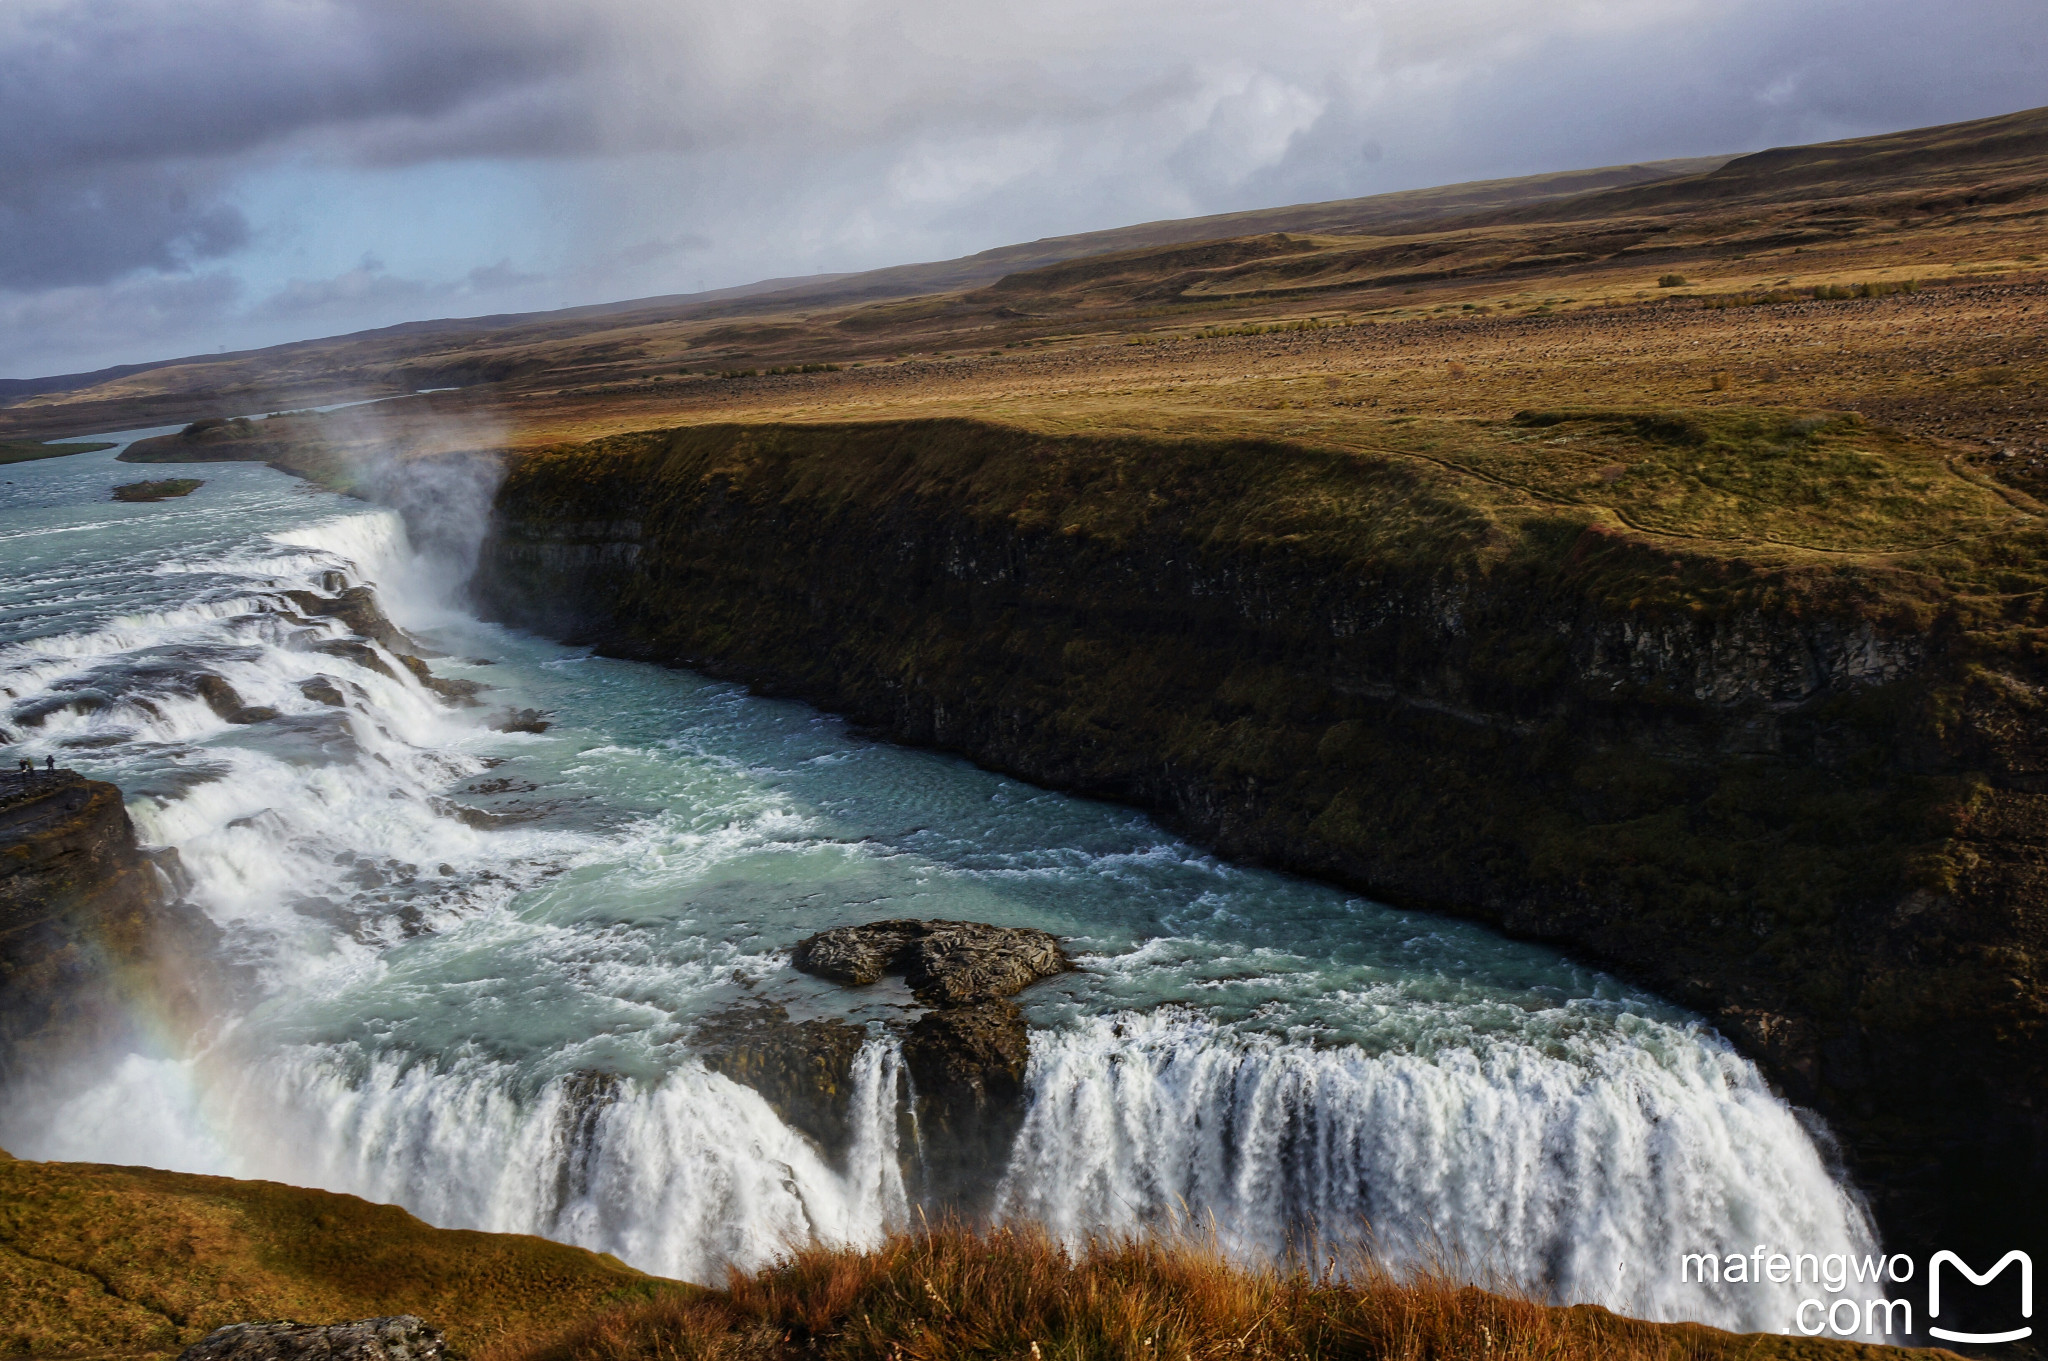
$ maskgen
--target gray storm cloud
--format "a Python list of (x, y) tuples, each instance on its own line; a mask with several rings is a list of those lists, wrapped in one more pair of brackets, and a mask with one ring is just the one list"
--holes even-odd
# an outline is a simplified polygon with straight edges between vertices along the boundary
[[(956, 0), (751, 0), (17, 0), (0, 9), (0, 329), (0, 368), (27, 373), (104, 350), (125, 304), (148, 308), (128, 333), (176, 343), (178, 297), (199, 299), (187, 322), (261, 341), (300, 315), (315, 330), (403, 320), (407, 307), (490, 299), (552, 305), (819, 268), (857, 268), (1129, 221), (1374, 192), (1465, 178), (1781, 144), (1963, 118), (2048, 102), (2048, 20), (2037, 0), (1722, 0), (1296, 0), (1284, 6), (1201, 0), (1044, 0), (1029, 6)], [(480, 255), (431, 278), (378, 276), (355, 262), (389, 243), (367, 238), (249, 291), (278, 233), (247, 205), (269, 175), (397, 175), (446, 168), (482, 166), (548, 184), (551, 262)], [(226, 285), (180, 292), (155, 285), (225, 272)]]

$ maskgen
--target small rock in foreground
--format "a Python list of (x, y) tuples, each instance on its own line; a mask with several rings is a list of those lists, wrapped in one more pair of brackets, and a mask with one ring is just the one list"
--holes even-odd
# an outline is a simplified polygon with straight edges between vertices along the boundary
[(180, 1354), (178, 1361), (423, 1361), (441, 1361), (445, 1348), (443, 1334), (414, 1315), (399, 1315), (331, 1325), (307, 1325), (282, 1321), (241, 1323), (218, 1328)]

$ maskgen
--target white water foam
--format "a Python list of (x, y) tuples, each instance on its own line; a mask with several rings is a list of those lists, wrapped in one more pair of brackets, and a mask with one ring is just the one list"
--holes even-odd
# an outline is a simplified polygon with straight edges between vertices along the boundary
[[(302, 938), (296, 945), (280, 938), (262, 950), (273, 973), (305, 979), (306, 904), (362, 902), (366, 877), (412, 881), (423, 872), (444, 882), (411, 930), (503, 902), (531, 877), (518, 866), (560, 866), (590, 848), (589, 838), (559, 831), (483, 831), (444, 815), (439, 791), (485, 767), (462, 750), (475, 720), (451, 712), (389, 652), (325, 618), (295, 623), (285, 589), (321, 590), (336, 571), (350, 584), (405, 580), (423, 602), (431, 593), (403, 570), (409, 559), (404, 527), (392, 512), (373, 510), (270, 536), (227, 552), (160, 562), (156, 576), (204, 575), (220, 583), (205, 598), (117, 616), (88, 629), (36, 638), (0, 648), (0, 676), (18, 714), (43, 702), (61, 705), (35, 725), (37, 739), (55, 747), (90, 747), (115, 741), (159, 753), (159, 763), (184, 773), (168, 795), (135, 797), (129, 809), (144, 842), (178, 847), (194, 899), (216, 920)], [(282, 716), (256, 730), (230, 724), (190, 688), (193, 675), (219, 675), (247, 705), (273, 708)], [(306, 697), (300, 686), (312, 675), (338, 680), (348, 699), (338, 710)], [(309, 639), (365, 645), (371, 662), (310, 650)], [(346, 935), (318, 954), (360, 968), (363, 951)], [(354, 935), (389, 942), (390, 923), (359, 922)]]

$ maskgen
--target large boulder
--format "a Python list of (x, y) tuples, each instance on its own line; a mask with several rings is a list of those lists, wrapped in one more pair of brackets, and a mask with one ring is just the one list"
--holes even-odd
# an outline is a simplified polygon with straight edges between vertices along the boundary
[(411, 1314), (328, 1325), (308, 1325), (283, 1321), (239, 1323), (216, 1329), (182, 1353), (177, 1361), (439, 1361), (446, 1351), (442, 1333)]
[(867, 985), (890, 973), (901, 973), (917, 998), (929, 1006), (966, 1006), (1008, 997), (1034, 982), (1073, 967), (1055, 935), (1039, 930), (954, 921), (898, 919), (832, 929), (804, 939), (793, 950), (792, 961), (799, 970), (847, 984)]
[(933, 1008), (921, 1017), (903, 1034), (902, 1057), (914, 1092), (922, 1155), (920, 1194), (929, 1202), (973, 1214), (987, 1211), (1026, 1113), (1025, 1076), (1029, 1055), (1029, 1030), (1021, 1010), (1011, 1001), (996, 999), (965, 1006)]

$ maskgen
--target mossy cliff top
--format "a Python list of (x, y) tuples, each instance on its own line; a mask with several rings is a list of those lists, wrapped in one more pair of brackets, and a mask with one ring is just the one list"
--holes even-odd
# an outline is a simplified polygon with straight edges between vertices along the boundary
[(1104, 422), (1093, 432), (976, 420), (690, 426), (526, 453), (514, 460), (514, 484), (548, 483), (548, 497), (590, 493), (575, 512), (599, 519), (648, 491), (616, 481), (686, 475), (745, 487), (758, 469), (786, 466), (792, 492), (831, 512), (924, 502), (1029, 533), (1040, 531), (1116, 545), (1162, 530), (1217, 549), (1279, 551), (1348, 572), (1466, 575), (1533, 567), (1603, 606), (1695, 616), (1751, 607), (1807, 612), (1842, 609), (1902, 629), (1925, 628), (1941, 610), (1960, 609), (1969, 622), (2035, 623), (2033, 592), (2048, 584), (2044, 509), (2023, 493), (1983, 477), (1939, 446), (1870, 425), (1851, 413), (1662, 409), (1528, 411), (1506, 421), (1418, 419), (1346, 420), (1283, 439), (1174, 421)]
[(1200, 1245), (1114, 1245), (1077, 1257), (1031, 1231), (979, 1235), (948, 1229), (892, 1239), (873, 1254), (813, 1248), (718, 1291), (645, 1276), (605, 1256), (527, 1236), (433, 1229), (397, 1208), (314, 1190), (132, 1168), (17, 1161), (0, 1154), (0, 1349), (23, 1357), (164, 1358), (225, 1322), (284, 1318), (320, 1324), (409, 1311), (446, 1330), (452, 1351), (488, 1361), (667, 1361), (671, 1358), (946, 1358), (963, 1356), (1112, 1358), (1485, 1356), (1642, 1361), (1786, 1358), (1790, 1361), (1870, 1361), (1899, 1354), (1890, 1348), (1633, 1321), (1593, 1307), (1552, 1308), (1432, 1278), (1396, 1279), (1364, 1262), (1349, 1284), (1230, 1264)]

